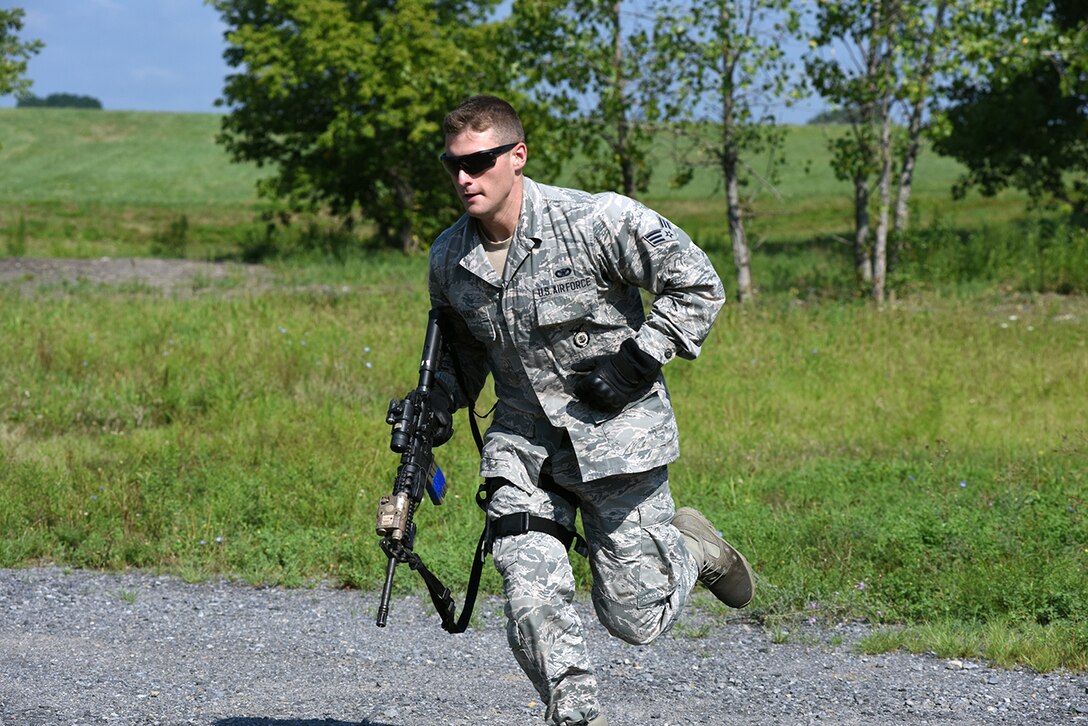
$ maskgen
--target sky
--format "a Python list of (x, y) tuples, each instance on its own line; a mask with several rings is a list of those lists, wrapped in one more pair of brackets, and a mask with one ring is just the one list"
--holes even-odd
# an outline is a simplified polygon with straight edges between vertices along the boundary
[[(41, 40), (45, 47), (29, 61), (27, 75), (32, 82), (31, 93), (42, 98), (55, 92), (96, 97), (106, 110), (125, 110), (204, 113), (224, 111), (213, 104), (221, 95), (226, 75), (230, 70), (223, 59), (225, 26), (217, 13), (202, 0), (16, 0), (2, 4), (25, 9), (24, 26), (19, 36), (22, 41)], [(801, 124), (822, 108), (818, 101), (810, 100), (794, 108), (777, 107), (773, 109), (781, 121)], [(0, 96), (0, 108), (15, 107), (14, 96)]]
[[(28, 62), (27, 77), (33, 82), (31, 93), (42, 98), (56, 92), (96, 97), (107, 110), (126, 110), (188, 112), (217, 112), (214, 102), (221, 94), (228, 68), (222, 57), (225, 46), (223, 35), (226, 28), (217, 12), (200, 0), (16, 0), (3, 4), (25, 9), (24, 26), (19, 36), (22, 41), (41, 40), (45, 47)], [(14, 96), (0, 97), (0, 107), (14, 107)]]

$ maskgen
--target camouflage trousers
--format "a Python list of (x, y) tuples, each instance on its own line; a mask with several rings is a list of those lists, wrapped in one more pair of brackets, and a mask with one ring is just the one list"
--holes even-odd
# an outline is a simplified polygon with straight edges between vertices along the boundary
[[(490, 518), (521, 512), (552, 519), (573, 529), (576, 510), (570, 499), (577, 500), (590, 553), (593, 605), (600, 621), (610, 633), (632, 644), (647, 644), (668, 630), (686, 604), (698, 575), (694, 559), (688, 552), (678, 531), (671, 524), (674, 508), (667, 480), (667, 468), (662, 466), (646, 472), (612, 476), (588, 482), (573, 482), (557, 475), (567, 496), (522, 481), (506, 483), (494, 492), (489, 505)], [(559, 540), (542, 532), (532, 531), (495, 540), (492, 557), (503, 580), (508, 639), (515, 657), (547, 705), (545, 720), (554, 726), (571, 726), (588, 723), (599, 714), (598, 686), (579, 617), (573, 607), (575, 583), (567, 551)]]

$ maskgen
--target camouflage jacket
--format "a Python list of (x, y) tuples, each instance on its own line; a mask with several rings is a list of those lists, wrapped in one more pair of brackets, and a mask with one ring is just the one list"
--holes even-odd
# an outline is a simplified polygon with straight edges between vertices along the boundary
[[(624, 339), (633, 336), (641, 349), (664, 364), (675, 356), (695, 359), (724, 300), (724, 288), (710, 261), (683, 231), (640, 203), (613, 193), (595, 194), (538, 184), (525, 178), (521, 215), (501, 278), (483, 252), (476, 224), (467, 214), (438, 237), (431, 249), (429, 283), (432, 307), (456, 313), (452, 344), (467, 378), (463, 391), (447, 370), (440, 374), (464, 406), (480, 392), (489, 371), (493, 376), (498, 403), (485, 443), (480, 475), (508, 477), (516, 452), (506, 451), (493, 433), (498, 428), (521, 435), (527, 444), (541, 444), (543, 428), (568, 432), (583, 480), (641, 471), (675, 460), (679, 454), (676, 420), (662, 375), (646, 396), (609, 417), (578, 400), (571, 391), (579, 375), (571, 365), (588, 358), (615, 353)], [(647, 316), (640, 288), (655, 296)]]

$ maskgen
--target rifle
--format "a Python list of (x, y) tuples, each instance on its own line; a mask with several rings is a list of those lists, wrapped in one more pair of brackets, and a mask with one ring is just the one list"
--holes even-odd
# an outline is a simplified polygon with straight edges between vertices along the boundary
[[(442, 620), (442, 627), (451, 633), (463, 632), (467, 627), (474, 604), (482, 564), (487, 554), (486, 537), (482, 535), (477, 551), (465, 606), (459, 621), (453, 622), (456, 607), (449, 590), (427, 568), (414, 550), (416, 531), (414, 515), (426, 492), (434, 505), (441, 505), (445, 494), (445, 479), (432, 454), (433, 430), (431, 395), (441, 360), (443, 341), (438, 312), (432, 309), (429, 314), (417, 387), (401, 400), (391, 400), (385, 421), (392, 426), (390, 448), (401, 456), (391, 495), (381, 497), (378, 508), (376, 531), (382, 538), (380, 546), (389, 559), (376, 622), (378, 628), (386, 625), (395, 569), (402, 563), (419, 572), (427, 585), (432, 601)], [(451, 356), (455, 368), (459, 371), (456, 358)], [(473, 420), (474, 435), (478, 436)]]

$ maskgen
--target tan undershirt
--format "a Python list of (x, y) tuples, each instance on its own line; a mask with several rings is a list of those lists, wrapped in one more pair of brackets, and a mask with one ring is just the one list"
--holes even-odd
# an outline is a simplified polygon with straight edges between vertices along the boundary
[(485, 253), (499, 277), (502, 278), (508, 253), (513, 237), (508, 238), (500, 241), (490, 241), (485, 235), (481, 234), (481, 240)]

